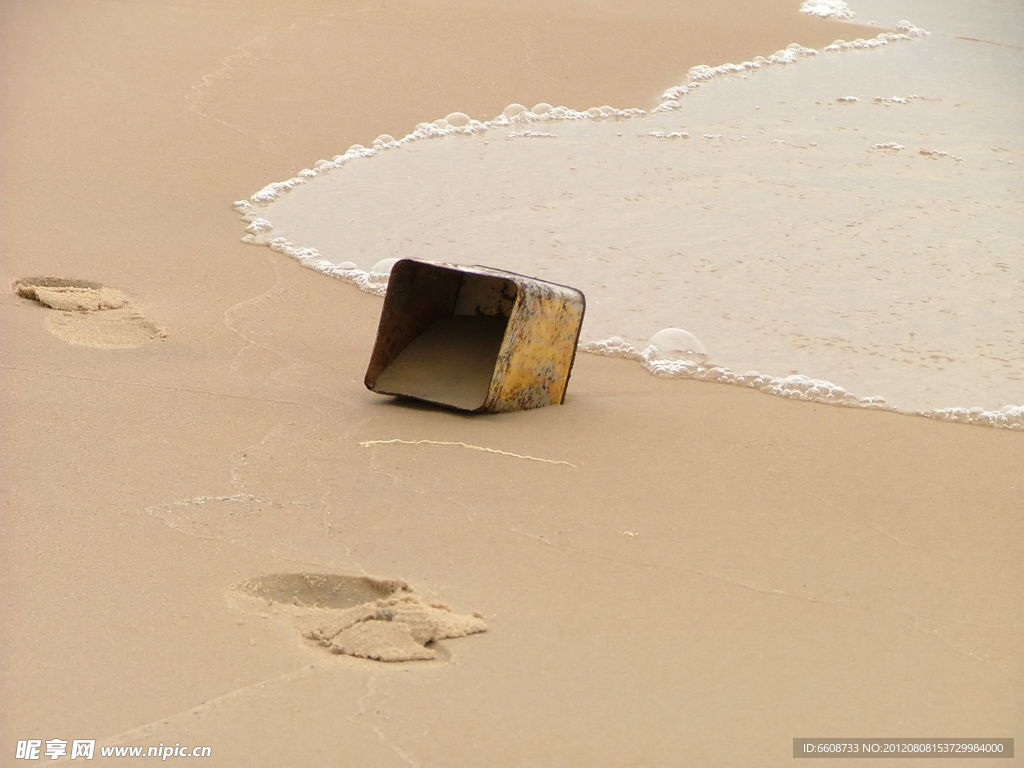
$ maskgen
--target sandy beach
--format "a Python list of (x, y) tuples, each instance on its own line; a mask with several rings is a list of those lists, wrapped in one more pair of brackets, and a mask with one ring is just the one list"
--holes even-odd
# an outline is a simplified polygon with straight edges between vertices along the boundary
[[(60, 301), (80, 301), (95, 282), (112, 308), (54, 308), (10, 289), (0, 293), (2, 448), (0, 764), (14, 764), (19, 740), (96, 740), (98, 762), (146, 764), (146, 759), (100, 757), (99, 745), (200, 745), (212, 748), (202, 764), (222, 766), (699, 766), (789, 765), (795, 737), (1018, 737), (1024, 724), (1023, 433), (791, 400), (733, 386), (655, 378), (631, 361), (580, 354), (564, 406), (476, 417), (380, 398), (362, 386), (381, 301), (270, 250), (243, 245), (244, 224), (230, 204), (350, 147), (458, 111), (487, 120), (512, 102), (649, 108), (694, 65), (746, 60), (797, 43), (814, 47), (875, 32), (799, 13), (796, 2), (643, 3), (525, 2), (510, 10), (482, 1), (392, 2), (179, 0), (10, 0), (0, 5), (0, 271), (4, 286), (39, 276), (62, 278)], [(417, 596), (486, 621), (487, 631), (431, 643), (436, 659), (389, 663), (330, 652), (304, 635), (327, 611), (302, 590), (323, 575), (404, 581)], [(254, 597), (238, 586), (282, 574), (280, 578)]]

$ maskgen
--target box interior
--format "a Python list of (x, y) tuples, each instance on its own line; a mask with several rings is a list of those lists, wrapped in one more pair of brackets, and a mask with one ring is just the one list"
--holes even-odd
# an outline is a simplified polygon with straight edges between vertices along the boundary
[[(417, 299), (430, 302), (436, 298), (423, 329), (410, 340), (380, 372), (373, 387), (378, 392), (408, 396), (467, 410), (477, 410), (485, 404), (494, 374), (497, 360), (518, 291), (514, 282), (502, 278), (444, 269), (440, 281), (449, 283)], [(403, 318), (400, 314), (392, 318), (397, 336), (403, 336)]]

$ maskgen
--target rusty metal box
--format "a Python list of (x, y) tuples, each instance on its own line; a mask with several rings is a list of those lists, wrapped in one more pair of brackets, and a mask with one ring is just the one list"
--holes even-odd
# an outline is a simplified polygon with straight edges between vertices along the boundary
[(380, 320), (377, 338), (365, 378), (367, 388), (380, 394), (404, 396), (472, 412), (499, 412), (531, 409), (563, 402), (575, 355), (585, 309), (585, 297), (579, 290), (483, 266), (463, 266), (403, 258), (392, 267)]

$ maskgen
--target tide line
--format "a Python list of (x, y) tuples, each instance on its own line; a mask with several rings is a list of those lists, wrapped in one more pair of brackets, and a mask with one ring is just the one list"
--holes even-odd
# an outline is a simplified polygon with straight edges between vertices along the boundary
[(518, 454), (497, 449), (474, 445), (461, 442), (426, 440), (415, 440), (390, 439), (386, 440), (374, 440), (360, 441), (360, 445), (364, 447), (393, 444), (415, 445), (424, 444), (446, 446), (456, 446), (479, 451), (532, 461), (550, 464), (563, 465), (573, 468), (579, 468), (574, 464), (566, 461), (546, 459), (527, 455)]

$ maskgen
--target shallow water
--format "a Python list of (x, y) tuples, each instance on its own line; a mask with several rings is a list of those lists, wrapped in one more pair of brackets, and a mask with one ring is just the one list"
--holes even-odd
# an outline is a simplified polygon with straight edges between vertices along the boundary
[[(785, 394), (879, 407), (878, 397), (903, 411), (977, 407), (989, 413), (1003, 409), (1002, 426), (1022, 427), (1018, 406), (1024, 403), (1024, 155), (1024, 50), (1013, 37), (1021, 28), (1013, 2), (988, 2), (961, 21), (953, 3), (899, 7), (898, 12), (917, 10), (938, 26), (929, 35), (867, 48), (812, 52), (797, 47), (784, 56), (797, 63), (749, 67), (729, 75), (696, 68), (685, 88), (670, 89), (661, 108), (643, 116), (620, 112), (521, 114), (486, 126), (452, 115), (451, 124), (424, 125), (400, 143), (382, 139), (373, 150), (356, 149), (299, 176), (288, 193), (275, 184), (240, 207), (252, 223), (249, 238), (304, 259), (308, 265), (380, 290), (366, 272), (381, 260), (408, 257), (493, 266), (573, 285), (588, 295), (583, 341), (623, 340), (589, 347), (636, 357), (658, 330), (677, 326), (697, 335), (710, 359), (704, 366), (647, 363), (658, 373), (723, 379), (708, 370), (759, 371), (741, 381)], [(857, 21), (898, 22), (889, 6), (862, 2)], [(843, 385), (833, 389), (802, 377)]]

